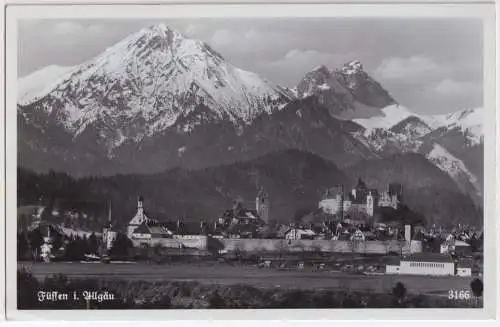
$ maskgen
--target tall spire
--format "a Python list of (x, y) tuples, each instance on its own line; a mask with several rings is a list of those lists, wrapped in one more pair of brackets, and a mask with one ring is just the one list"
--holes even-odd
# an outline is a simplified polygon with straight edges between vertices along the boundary
[(143, 202), (144, 200), (142, 196), (138, 196), (138, 205), (137, 207), (138, 213), (143, 214)]

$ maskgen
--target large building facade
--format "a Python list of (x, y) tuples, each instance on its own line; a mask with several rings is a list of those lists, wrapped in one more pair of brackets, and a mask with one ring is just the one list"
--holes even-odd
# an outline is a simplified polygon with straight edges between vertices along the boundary
[(392, 262), (386, 265), (386, 274), (392, 274), (417, 275), (447, 276), (452, 276), (456, 274), (455, 263), (450, 256), (432, 253), (419, 253), (404, 257), (395, 259), (395, 262)]
[(343, 217), (348, 214), (353, 214), (360, 213), (368, 216), (373, 217), (377, 207), (390, 207), (397, 209), (402, 200), (402, 185), (393, 183), (388, 185), (387, 191), (380, 192), (376, 189), (369, 189), (363, 181), (359, 178), (357, 185), (349, 193), (345, 194), (342, 184), (332, 189), (327, 190), (323, 198), (319, 203), (319, 208), (323, 210), (326, 214), (336, 215)]

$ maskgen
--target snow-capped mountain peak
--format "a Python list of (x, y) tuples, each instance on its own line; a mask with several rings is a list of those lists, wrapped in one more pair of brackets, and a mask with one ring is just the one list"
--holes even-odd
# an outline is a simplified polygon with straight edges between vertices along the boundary
[(347, 74), (349, 75), (358, 73), (363, 71), (363, 67), (362, 63), (358, 60), (355, 60), (345, 64), (341, 69), (342, 73)]
[[(291, 95), (253, 73), (238, 68), (229, 63), (218, 53), (201, 41), (189, 38), (163, 24), (145, 28), (110, 47), (96, 57), (71, 70), (71, 74), (67, 75), (36, 98), (38, 106), (47, 112), (53, 112), (65, 129), (78, 136), (91, 125), (106, 125), (100, 132), (102, 138), (112, 149), (128, 139), (137, 140), (170, 127), (182, 116), (198, 117), (201, 115), (188, 115), (201, 105), (211, 110), (211, 118), (228, 119), (236, 124), (247, 123), (261, 113), (279, 110)], [(183, 119), (186, 124), (194, 125), (198, 122), (187, 122)]]

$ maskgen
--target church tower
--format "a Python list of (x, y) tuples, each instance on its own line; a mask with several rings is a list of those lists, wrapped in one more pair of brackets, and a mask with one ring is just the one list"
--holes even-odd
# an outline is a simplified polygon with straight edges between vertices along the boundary
[(344, 215), (344, 189), (342, 184), (341, 183), (338, 187), (336, 198), (337, 211), (336, 212), (340, 220), (343, 221)]
[(144, 214), (143, 202), (144, 200), (142, 196), (139, 196), (138, 198), (136, 215), (132, 218), (128, 225), (127, 233), (130, 238), (134, 231), (134, 230), (145, 221), (149, 221), (148, 217)]
[(267, 224), (269, 223), (269, 200), (268, 196), (263, 189), (264, 188), (261, 188), (258, 193), (256, 199), (256, 209), (257, 213), (263, 221)]

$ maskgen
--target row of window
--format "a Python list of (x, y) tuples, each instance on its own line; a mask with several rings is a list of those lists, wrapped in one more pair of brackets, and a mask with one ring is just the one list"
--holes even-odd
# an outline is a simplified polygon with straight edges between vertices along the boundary
[(411, 262), (410, 265), (410, 267), (423, 268), (444, 268), (446, 264), (442, 263), (435, 263), (417, 262)]

